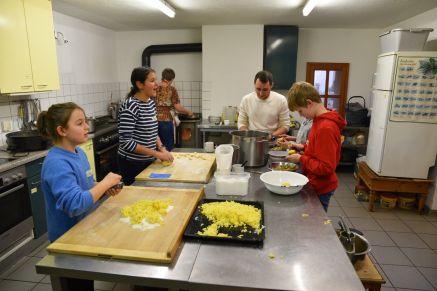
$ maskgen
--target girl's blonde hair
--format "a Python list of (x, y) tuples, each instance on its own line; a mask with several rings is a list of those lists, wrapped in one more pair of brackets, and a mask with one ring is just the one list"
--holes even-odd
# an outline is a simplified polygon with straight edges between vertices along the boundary
[(58, 134), (56, 130), (58, 126), (62, 126), (63, 128), (67, 128), (68, 122), (71, 116), (72, 112), (76, 109), (78, 109), (85, 113), (83, 109), (75, 103), (71, 102), (61, 103), (52, 105), (47, 111), (43, 111), (38, 115), (37, 124), (37, 128), (39, 133), (50, 138), (55, 141), (59, 141), (61, 137)]
[(321, 98), (316, 88), (311, 84), (307, 82), (301, 81), (299, 82), (295, 82), (289, 90), (288, 93), (288, 106), (291, 111), (296, 111), (296, 107), (307, 107), (307, 99), (317, 103), (322, 103)]

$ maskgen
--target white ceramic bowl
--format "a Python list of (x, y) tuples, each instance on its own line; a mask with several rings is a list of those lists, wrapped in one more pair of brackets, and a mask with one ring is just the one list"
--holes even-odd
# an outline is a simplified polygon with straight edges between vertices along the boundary
[[(263, 183), (268, 190), (274, 193), (281, 195), (290, 195), (298, 193), (309, 181), (307, 177), (301, 174), (293, 172), (279, 171), (272, 171), (261, 174), (260, 178)], [(285, 184), (289, 184), (291, 186), (282, 186)]]

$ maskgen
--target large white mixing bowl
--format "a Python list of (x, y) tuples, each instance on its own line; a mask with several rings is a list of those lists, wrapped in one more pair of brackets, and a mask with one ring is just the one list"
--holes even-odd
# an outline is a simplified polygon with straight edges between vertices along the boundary
[(268, 190), (274, 193), (281, 195), (290, 195), (298, 193), (309, 181), (307, 177), (301, 174), (293, 172), (277, 171), (272, 171), (261, 174), (260, 178), (263, 183)]

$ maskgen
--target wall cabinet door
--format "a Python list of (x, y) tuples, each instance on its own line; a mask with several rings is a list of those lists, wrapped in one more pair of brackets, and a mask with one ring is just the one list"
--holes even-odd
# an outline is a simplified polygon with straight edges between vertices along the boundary
[(0, 0), (0, 40), (0, 93), (21, 93), (59, 89), (59, 82), (56, 51), (53, 27), (53, 21), (51, 0)]
[(91, 139), (87, 141), (87, 142), (80, 145), (79, 145), (80, 147), (85, 153), (87, 157), (94, 179), (95, 180), (97, 179), (95, 165), (94, 151), (93, 147), (93, 143)]
[(27, 35), (26, 22), (24, 12), (24, 6), (22, 1), (10, 0), (2, 0), (0, 3), (0, 17), (1, 21), (0, 28), (0, 93), (19, 92), (31, 92), (34, 90), (30, 57)]
[(59, 82), (54, 31), (51, 0), (24, 0), (24, 9), (27, 26), (27, 32), (33, 78), (34, 91), (38, 91), (55, 90), (59, 89)]

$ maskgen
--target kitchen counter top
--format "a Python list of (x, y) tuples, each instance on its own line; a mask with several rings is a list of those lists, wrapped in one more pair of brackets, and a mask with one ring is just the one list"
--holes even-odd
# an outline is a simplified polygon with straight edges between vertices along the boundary
[[(315, 193), (308, 184), (298, 195), (282, 196), (273, 194), (266, 189), (257, 174), (251, 173), (248, 196), (216, 196), (214, 179), (206, 185), (189, 184), (190, 188), (205, 187), (205, 198), (263, 201), (266, 232), (264, 243), (260, 245), (247, 245), (231, 243), (203, 242), (196, 240), (186, 240), (181, 243), (174, 261), (169, 265), (130, 261), (62, 254), (49, 254), (36, 265), (38, 273), (50, 275), (53, 291), (61, 290), (61, 277), (66, 276), (127, 283), (140, 286), (150, 286), (196, 290), (338, 290), (338, 285), (344, 290), (364, 290), (362, 285), (317, 197)], [(186, 183), (163, 183), (137, 182), (133, 185), (144, 186), (187, 187)], [(263, 172), (266, 168), (256, 169)]]
[(15, 159), (1, 165), (0, 166), (0, 172), (3, 172), (14, 168), (31, 162), (38, 159), (46, 156), (48, 152), (48, 150), (34, 151), (23, 153), (19, 153), (13, 154), (7, 151), (6, 152), (6, 147), (2, 147), (0, 150), (0, 159), (3, 158), (11, 158)]

